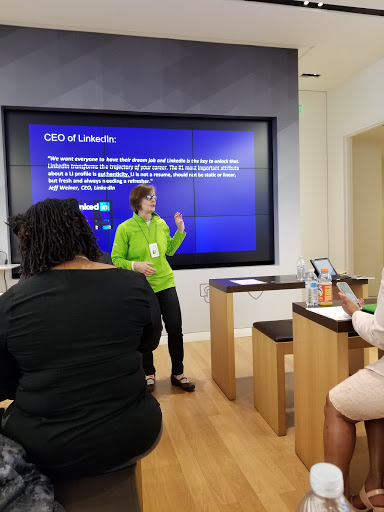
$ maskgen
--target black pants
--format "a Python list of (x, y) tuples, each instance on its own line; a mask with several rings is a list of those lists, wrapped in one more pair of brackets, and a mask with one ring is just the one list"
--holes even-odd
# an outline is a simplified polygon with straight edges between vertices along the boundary
[[(183, 373), (183, 359), (184, 355), (183, 344), (182, 323), (180, 306), (175, 286), (156, 293), (159, 303), (162, 317), (168, 336), (168, 348), (172, 364), (171, 375), (178, 375)], [(155, 374), (155, 368), (153, 362), (153, 352), (143, 353), (143, 366), (146, 375), (150, 375)]]

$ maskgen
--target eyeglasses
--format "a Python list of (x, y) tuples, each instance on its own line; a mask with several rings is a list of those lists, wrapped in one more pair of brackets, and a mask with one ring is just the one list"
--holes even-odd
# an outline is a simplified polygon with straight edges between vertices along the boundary
[(156, 200), (157, 200), (157, 195), (146, 195), (145, 198), (150, 201), (152, 198)]

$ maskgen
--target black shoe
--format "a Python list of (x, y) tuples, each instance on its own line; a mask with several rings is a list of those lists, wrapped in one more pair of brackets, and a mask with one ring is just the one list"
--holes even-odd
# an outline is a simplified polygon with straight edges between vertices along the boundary
[(154, 391), (155, 385), (155, 376), (153, 375), (146, 375), (147, 390), (151, 393)]
[(175, 375), (171, 375), (171, 384), (179, 387), (185, 391), (189, 392), (194, 391), (195, 387), (195, 384), (191, 382), (184, 375), (180, 380), (175, 377), (173, 376)]

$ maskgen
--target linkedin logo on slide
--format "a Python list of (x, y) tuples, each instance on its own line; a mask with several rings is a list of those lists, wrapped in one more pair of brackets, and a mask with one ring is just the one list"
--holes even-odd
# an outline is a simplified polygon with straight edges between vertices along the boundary
[(85, 203), (79, 205), (80, 210), (85, 211), (103, 211), (107, 212), (111, 210), (110, 203), (110, 201), (94, 201), (94, 203), (93, 204), (89, 204)]
[(88, 202), (83, 202), (79, 204), (79, 208), (86, 217), (92, 229), (96, 231), (103, 230), (109, 230), (113, 228), (112, 209), (112, 201), (102, 201), (92, 200)]

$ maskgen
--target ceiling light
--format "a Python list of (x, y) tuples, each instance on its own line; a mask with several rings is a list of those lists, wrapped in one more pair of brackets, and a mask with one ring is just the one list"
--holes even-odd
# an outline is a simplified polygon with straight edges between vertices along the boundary
[(309, 4), (309, 0), (305, 0), (304, 3), (305, 7), (306, 6)]
[(325, 4), (323, 2), (319, 2), (318, 5), (318, 7), (321, 7)]

